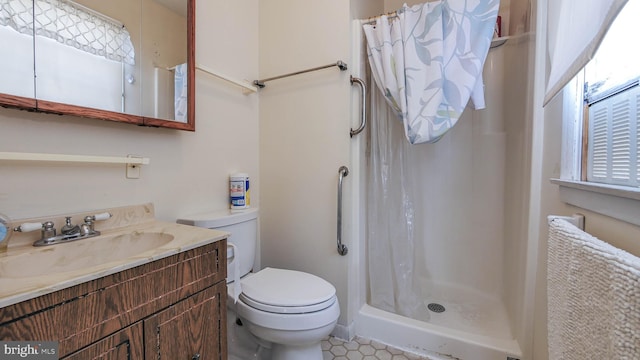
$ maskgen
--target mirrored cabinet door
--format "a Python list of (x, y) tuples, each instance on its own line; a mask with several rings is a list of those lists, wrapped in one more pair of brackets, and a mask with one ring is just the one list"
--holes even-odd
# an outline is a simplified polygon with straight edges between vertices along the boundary
[(89, 109), (134, 115), (141, 115), (140, 53), (140, 30), (141, 6), (139, 1), (123, 0), (102, 1), (98, 0), (34, 0), (35, 52), (36, 96), (39, 108), (47, 110), (55, 110), (56, 106), (71, 105)]
[(187, 44), (188, 14), (187, 0), (142, 0), (142, 44), (141, 51), (143, 99), (142, 99), (143, 117), (174, 121), (183, 123), (187, 122), (188, 56)]
[(33, 32), (32, 0), (0, 0), (0, 43), (2, 47), (2, 56), (0, 56), (0, 100), (5, 104), (19, 107), (30, 108), (35, 107)]
[(0, 58), (0, 105), (53, 113), (144, 125), (195, 131), (195, 0), (0, 0), (0, 43), (3, 49)]

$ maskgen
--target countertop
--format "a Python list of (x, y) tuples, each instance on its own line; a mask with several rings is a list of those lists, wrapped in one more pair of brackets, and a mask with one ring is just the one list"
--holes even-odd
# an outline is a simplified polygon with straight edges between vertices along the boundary
[[(8, 250), (0, 254), (0, 308), (112, 274), (227, 238), (229, 233), (221, 231), (154, 220), (153, 215), (153, 204), (144, 204), (142, 208), (134, 207), (107, 209), (113, 215), (112, 220), (104, 222), (109, 224), (103, 227), (99, 236), (67, 243), (40, 247), (31, 246), (32, 238), (26, 244), (24, 239), (13, 247), (10, 239)], [(155, 247), (141, 252), (129, 254), (126, 246), (118, 246), (117, 238), (121, 235), (128, 236), (132, 234), (139, 237), (146, 234), (163, 237), (167, 240)], [(129, 225), (123, 225), (124, 219), (131, 220)], [(81, 217), (85, 214), (75, 214)]]

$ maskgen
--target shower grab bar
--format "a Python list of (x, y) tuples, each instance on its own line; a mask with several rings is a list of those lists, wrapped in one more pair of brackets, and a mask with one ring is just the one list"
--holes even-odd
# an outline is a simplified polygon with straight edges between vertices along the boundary
[(346, 71), (348, 68), (347, 64), (340, 60), (336, 61), (338, 62), (322, 66), (313, 68), (299, 71), (291, 73), (273, 77), (265, 79), (253, 81), (253, 84), (259, 88), (264, 88), (266, 85), (263, 83), (270, 81), (292, 76), (310, 72), (328, 68), (336, 66), (342, 71)]
[(345, 166), (341, 166), (339, 169), (338, 193), (337, 198), (337, 250), (340, 255), (344, 256), (348, 253), (348, 249), (346, 245), (342, 244), (341, 235), (342, 237), (342, 188), (343, 180), (349, 173), (349, 169)]
[(359, 127), (354, 130), (353, 127), (350, 131), (350, 138), (360, 133), (365, 128), (366, 124), (366, 86), (365, 82), (361, 79), (356, 77), (351, 76), (350, 78), (351, 86), (355, 83), (359, 85), (361, 89), (361, 106), (362, 104), (361, 113), (361, 122)]

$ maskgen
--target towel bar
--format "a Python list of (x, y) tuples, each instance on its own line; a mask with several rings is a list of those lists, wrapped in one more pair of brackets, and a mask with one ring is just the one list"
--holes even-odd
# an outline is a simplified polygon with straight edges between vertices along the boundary
[(577, 213), (570, 216), (561, 216), (553, 215), (549, 217), (549, 221), (553, 218), (563, 219), (564, 220), (570, 223), (578, 228), (583, 231), (585, 230), (585, 218), (583, 214), (582, 214)]
[(335, 63), (330, 64), (309, 69), (299, 71), (291, 73), (260, 80), (254, 80), (253, 84), (260, 88), (263, 88), (267, 85), (263, 84), (268, 81), (275, 80), (296, 75), (328, 68), (336, 66), (342, 71), (346, 71), (348, 69), (347, 64), (340, 60)]
[(257, 88), (249, 84), (242, 81), (237, 80), (206, 67), (200, 64), (196, 64), (196, 69), (229, 83), (240, 87), (244, 89), (243, 92), (250, 93), (257, 92)]

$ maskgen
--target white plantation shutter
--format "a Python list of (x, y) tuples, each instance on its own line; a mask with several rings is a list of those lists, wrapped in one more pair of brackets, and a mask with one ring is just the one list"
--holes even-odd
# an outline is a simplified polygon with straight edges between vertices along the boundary
[(637, 161), (640, 155), (640, 148), (639, 144), (640, 132), (638, 125), (640, 114), (640, 86), (636, 86), (599, 101), (591, 105), (589, 109), (589, 136), (588, 143), (589, 147), (587, 180), (593, 182), (636, 187), (640, 185), (640, 174), (638, 170)]
[(608, 150), (608, 112), (607, 104), (599, 103), (590, 108), (589, 155), (589, 173), (590, 181), (595, 181), (606, 182), (607, 178)]
[(640, 92), (637, 88), (635, 98), (635, 108), (636, 112), (635, 121), (636, 119), (635, 126), (636, 124), (635, 133), (635, 144), (636, 148), (634, 165), (636, 166), (636, 184), (640, 184), (640, 169), (637, 162), (640, 157)]

